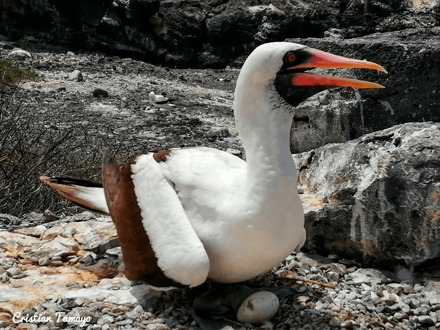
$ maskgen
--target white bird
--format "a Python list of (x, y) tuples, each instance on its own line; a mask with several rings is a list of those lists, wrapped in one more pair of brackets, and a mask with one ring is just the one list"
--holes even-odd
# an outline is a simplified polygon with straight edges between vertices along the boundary
[(152, 90), (149, 95), (149, 99), (150, 103), (156, 107), (161, 108), (167, 108), (174, 107), (175, 105), (171, 103), (169, 99), (166, 97), (162, 95), (156, 95)]
[(236, 125), (246, 152), (246, 162), (224, 151), (203, 147), (176, 149), (154, 152), (135, 157), (120, 167), (108, 151), (103, 159), (103, 186), (71, 179), (40, 177), (44, 181), (70, 200), (85, 207), (111, 216), (115, 223), (124, 259), (126, 276), (132, 280), (142, 280), (154, 286), (197, 286), (209, 279), (216, 282), (230, 283), (244, 281), (270, 270), (303, 245), (306, 236), (303, 211), (297, 188), (297, 173), (290, 150), (290, 129), (295, 108), (280, 95), (288, 94), (289, 101), (295, 105), (326, 87), (383, 88), (377, 84), (356, 80), (304, 72), (313, 68), (365, 68), (386, 71), (375, 63), (344, 58), (294, 43), (276, 42), (261, 45), (252, 52), (243, 65), (236, 84), (234, 103)]

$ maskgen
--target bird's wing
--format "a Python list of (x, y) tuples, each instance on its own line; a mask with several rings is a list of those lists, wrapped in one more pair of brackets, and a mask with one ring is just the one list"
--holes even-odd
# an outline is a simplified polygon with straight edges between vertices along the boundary
[(197, 206), (202, 206), (206, 210), (209, 208), (216, 209), (223, 197), (231, 195), (234, 189), (234, 185), (239, 185), (242, 177), (245, 172), (246, 164), (243, 160), (229, 153), (220, 150), (204, 147), (198, 147), (196, 148), (190, 148), (172, 149), (165, 162), (160, 162), (161, 169), (165, 178), (171, 182), (186, 210), (197, 208)]
[(103, 164), (103, 184), (111, 215), (115, 223), (124, 258), (127, 278), (134, 280), (142, 280), (152, 285), (161, 286), (177, 285), (196, 286), (206, 281), (209, 270), (209, 260), (203, 245), (192, 227), (174, 190), (164, 176), (157, 160), (150, 154), (140, 156), (132, 159), (121, 167), (116, 167), (113, 156), (105, 154)]

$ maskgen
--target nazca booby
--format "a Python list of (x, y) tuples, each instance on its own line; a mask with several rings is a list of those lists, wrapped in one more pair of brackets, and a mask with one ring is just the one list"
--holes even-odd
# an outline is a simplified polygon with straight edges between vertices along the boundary
[(277, 42), (260, 45), (250, 54), (240, 71), (234, 95), (234, 110), (236, 125), (246, 152), (246, 161), (221, 150), (204, 147), (185, 148), (157, 151), (132, 158), (120, 168), (109, 151), (104, 154), (102, 173), (102, 186), (78, 180), (44, 176), (40, 178), (66, 198), (91, 210), (111, 215), (116, 227), (124, 259), (126, 277), (132, 280), (142, 280), (154, 286), (197, 286), (209, 279), (215, 282), (229, 283), (247, 280), (273, 268), (304, 243), (305, 236), (303, 208), (297, 190), (297, 173), (290, 150), (290, 130), (295, 107), (285, 101), (278, 91), (287, 88), (292, 96), (292, 102), (295, 106), (321, 89), (334, 87), (383, 88), (380, 84), (305, 72), (314, 68), (365, 68), (387, 72), (379, 65), (371, 62), (349, 59), (293, 43)]

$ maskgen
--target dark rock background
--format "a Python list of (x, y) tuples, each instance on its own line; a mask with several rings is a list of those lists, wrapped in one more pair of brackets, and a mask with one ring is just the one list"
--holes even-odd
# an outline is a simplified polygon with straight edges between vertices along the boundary
[[(1, 0), (0, 5), (1, 14), (0, 33), (11, 40), (23, 42), (40, 42), (60, 44), (81, 49), (100, 50), (119, 55), (134, 57), (173, 67), (219, 68), (234, 63), (235, 59), (248, 53), (259, 44), (270, 41), (297, 38), (336, 36), (343, 38), (354, 38), (377, 32), (388, 32), (411, 28), (431, 28), (440, 24), (440, 5), (435, 1), (419, 0), (407, 1), (393, 0), (310, 0), (306, 1), (294, 0), (289, 1), (249, 0), (242, 1), (210, 0), (193, 1), (189, 0), (83, 0), (74, 1), (53, 0)], [(424, 1), (427, 6), (416, 9)]]

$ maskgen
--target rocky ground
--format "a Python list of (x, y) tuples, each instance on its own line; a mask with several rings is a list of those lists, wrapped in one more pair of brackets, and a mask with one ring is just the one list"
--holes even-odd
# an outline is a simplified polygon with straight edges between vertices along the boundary
[[(116, 232), (110, 218), (97, 216), (87, 211), (73, 216), (57, 219), (54, 215), (30, 213), (20, 218), (0, 214), (0, 329), (119, 329), (220, 329), (195, 316), (191, 302), (192, 292), (183, 289), (160, 292), (142, 284), (128, 281), (122, 274), (121, 253), (116, 241)], [(362, 268), (355, 261), (342, 259), (335, 255), (325, 257), (301, 252), (290, 256), (276, 269), (244, 284), (253, 287), (257, 286), (285, 288), (290, 290), (288, 296), (281, 299), (279, 311), (271, 321), (262, 325), (240, 324), (229, 316), (219, 321), (235, 329), (338, 329), (438, 329), (440, 325), (440, 289), (439, 274), (426, 268), (412, 281), (397, 282), (377, 269)]]
[[(243, 150), (235, 129), (232, 111), (233, 90), (239, 67), (214, 70), (168, 69), (127, 58), (121, 58), (98, 53), (73, 53), (65, 49), (34, 45), (16, 54), (19, 67), (37, 70), (38, 80), (23, 83), (19, 95), (25, 100), (26, 110), (33, 115), (35, 125), (54, 135), (71, 130), (87, 133), (87, 140), (78, 135), (74, 139), (83, 141), (83, 148), (69, 149), (70, 167), (56, 168), (57, 157), (33, 167), (34, 199), (44, 195), (44, 188), (38, 181), (38, 174), (77, 176), (85, 165), (79, 162), (89, 147), (100, 152), (108, 146), (117, 151), (119, 159), (150, 149), (197, 145), (212, 146), (243, 157)], [(138, 283), (129, 283), (121, 273), (120, 253), (111, 219), (86, 212), (65, 217), (57, 208), (55, 213), (29, 213), (18, 216), (0, 214), (0, 328), (47, 329), (92, 329), (210, 329), (194, 316), (191, 305), (191, 293), (185, 290), (176, 290), (160, 293)], [(440, 327), (440, 276), (435, 264), (416, 269), (414, 274), (399, 274), (400, 281), (393, 274), (363, 267), (354, 260), (346, 260), (336, 255), (322, 256), (302, 252), (288, 257), (281, 266), (246, 284), (252, 286), (285, 287), (291, 289), (292, 295), (282, 298), (279, 312), (270, 322), (259, 327), (230, 321), (232, 328), (299, 329), (325, 329), (336, 328), (359, 329), (435, 329)], [(165, 110), (154, 108), (148, 101), (149, 91), (167, 94), (176, 106)], [(12, 43), (2, 43), (1, 56), (6, 57), (16, 50)], [(99, 175), (99, 163), (89, 164), (97, 180)], [(97, 88), (107, 91), (108, 96), (95, 96)], [(41, 319), (31, 319), (35, 315)]]

